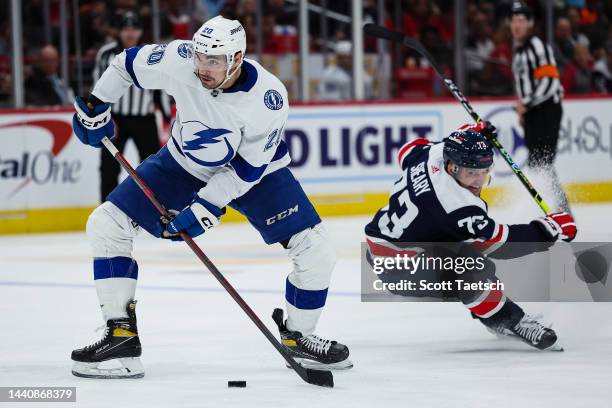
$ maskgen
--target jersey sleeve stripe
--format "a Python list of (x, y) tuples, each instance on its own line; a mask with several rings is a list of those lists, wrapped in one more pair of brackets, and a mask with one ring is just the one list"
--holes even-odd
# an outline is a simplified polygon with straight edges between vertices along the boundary
[(275, 153), (271, 160), (271, 161), (275, 161), (280, 159), (284, 157), (288, 153), (288, 149), (287, 145), (284, 140), (281, 140), (278, 145)]
[[(230, 162), (230, 164), (240, 178), (241, 179), (246, 182), (253, 182), (258, 180), (263, 174), (267, 167), (267, 165), (256, 167), (247, 162), (243, 157), (237, 154)], [(288, 148), (285, 142), (281, 140), (271, 161), (281, 160), (288, 152)]]
[(477, 250), (485, 254), (491, 253), (496, 250), (500, 247), (507, 241), (509, 229), (507, 225), (501, 224), (497, 224), (493, 237), (487, 240), (478, 240), (474, 241), (471, 245)]
[(415, 147), (420, 146), (427, 145), (431, 143), (429, 140), (421, 138), (412, 141), (404, 145), (400, 150), (398, 154), (398, 162), (400, 166), (401, 166), (404, 159)]
[(139, 51), (143, 47), (133, 47), (126, 50), (126, 56), (125, 63), (126, 69), (131, 78), (134, 83), (138, 88), (142, 89), (136, 77), (133, 65), (136, 57)]

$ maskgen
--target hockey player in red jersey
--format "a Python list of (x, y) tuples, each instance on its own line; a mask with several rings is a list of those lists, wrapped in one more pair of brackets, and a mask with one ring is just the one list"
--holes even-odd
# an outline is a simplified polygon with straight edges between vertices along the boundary
[[(499, 223), (489, 217), (487, 205), (480, 197), (482, 189), (488, 181), (493, 164), (493, 149), (486, 135), (495, 137), (495, 127), (483, 122), (476, 125), (465, 125), (439, 143), (433, 143), (425, 139), (417, 139), (403, 146), (399, 152), (398, 159), (402, 172), (401, 178), (395, 182), (387, 206), (379, 210), (365, 229), (368, 247), (367, 259), (372, 264), (374, 258), (406, 254), (407, 243), (432, 243), (429, 247), (423, 246), (422, 251), (431, 255), (449, 255), (449, 247), (433, 243), (460, 243), (451, 251), (454, 256), (495, 256), (502, 253), (505, 242), (533, 242), (528, 251), (545, 250), (557, 240), (572, 241), (578, 231), (570, 214), (562, 212), (553, 213), (524, 224), (510, 225)], [(495, 334), (519, 339), (538, 349), (563, 350), (558, 344), (555, 332), (527, 314), (500, 289), (491, 288), (490, 290), (457, 290), (438, 293), (439, 297), (459, 299), (476, 318)], [(485, 258), (485, 267), (482, 272), (432, 271), (407, 274), (391, 270), (379, 275), (380, 280), (395, 281), (405, 278), (417, 280), (424, 276), (431, 280), (450, 281), (460, 278), (475, 283), (495, 280), (495, 265), (489, 258)], [(397, 295), (414, 296), (415, 292), (396, 291)]]

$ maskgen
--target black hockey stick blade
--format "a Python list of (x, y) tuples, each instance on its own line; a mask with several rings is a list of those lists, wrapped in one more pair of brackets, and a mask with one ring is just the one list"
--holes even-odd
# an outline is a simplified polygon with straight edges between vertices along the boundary
[(300, 366), (297, 372), (303, 380), (311, 384), (320, 386), (325, 387), (334, 388), (334, 382), (332, 373), (330, 371), (318, 370), (306, 368)]
[[(318, 370), (306, 368), (299, 364), (289, 353), (287, 349), (285, 349), (279, 344), (278, 350), (285, 359), (289, 367), (293, 369), (302, 379), (310, 384), (332, 388), (334, 385), (332, 371), (324, 370)], [(283, 322), (283, 309), (275, 308), (272, 314), (272, 318), (281, 331), (286, 329), (286, 328)]]

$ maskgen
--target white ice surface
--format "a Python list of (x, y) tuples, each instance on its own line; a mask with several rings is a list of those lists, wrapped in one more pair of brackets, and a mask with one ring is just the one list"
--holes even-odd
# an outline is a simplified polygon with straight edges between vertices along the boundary
[[(539, 352), (519, 343), (498, 341), (471, 319), (462, 305), (455, 303), (360, 303), (359, 245), (367, 218), (328, 218), (326, 222), (333, 235), (339, 259), (327, 303), (317, 333), (349, 345), (355, 369), (335, 374), (335, 389), (323, 389), (303, 383), (284, 363), (273, 348), (184, 244), (163, 241), (144, 236), (137, 239), (135, 254), (139, 262), (138, 315), (146, 377), (139, 380), (95, 380), (72, 377), (70, 351), (98, 337), (92, 330), (102, 323), (92, 279), (89, 247), (83, 233), (0, 237), (0, 386), (77, 386), (77, 407), (403, 407), (481, 407), (510, 408), (611, 407), (612, 392), (607, 388), (612, 377), (612, 304), (603, 303), (524, 304), (527, 312), (543, 312), (553, 323), (566, 349), (564, 353)], [(284, 279), (291, 266), (280, 246), (265, 246), (255, 231), (245, 224), (224, 224), (198, 242), (273, 332), (277, 331), (270, 317), (273, 307), (283, 306)], [(574, 208), (582, 241), (611, 241), (610, 206), (593, 205)], [(525, 221), (540, 214), (534, 204), (516, 205), (514, 211), (492, 211), (499, 221)], [(247, 380), (247, 389), (227, 389), (227, 380)], [(46, 405), (19, 403), (16, 407)], [(63, 408), (75, 404), (52, 404)]]

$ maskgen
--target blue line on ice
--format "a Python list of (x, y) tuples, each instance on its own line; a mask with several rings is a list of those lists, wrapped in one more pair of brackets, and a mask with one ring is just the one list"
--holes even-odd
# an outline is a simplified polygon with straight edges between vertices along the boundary
[[(36, 287), (76, 288), (94, 288), (93, 284), (54, 283), (52, 282), (30, 282), (8, 281), (0, 281), (0, 286), (13, 286)], [(137, 289), (142, 290), (178, 291), (189, 292), (225, 292), (225, 289), (221, 288), (193, 287), (154, 286), (148, 285), (139, 285)], [(268, 294), (283, 294), (284, 292), (279, 290), (257, 289), (240, 289), (239, 293)], [(330, 291), (330, 295), (336, 296), (357, 297), (362, 295), (358, 292)]]

